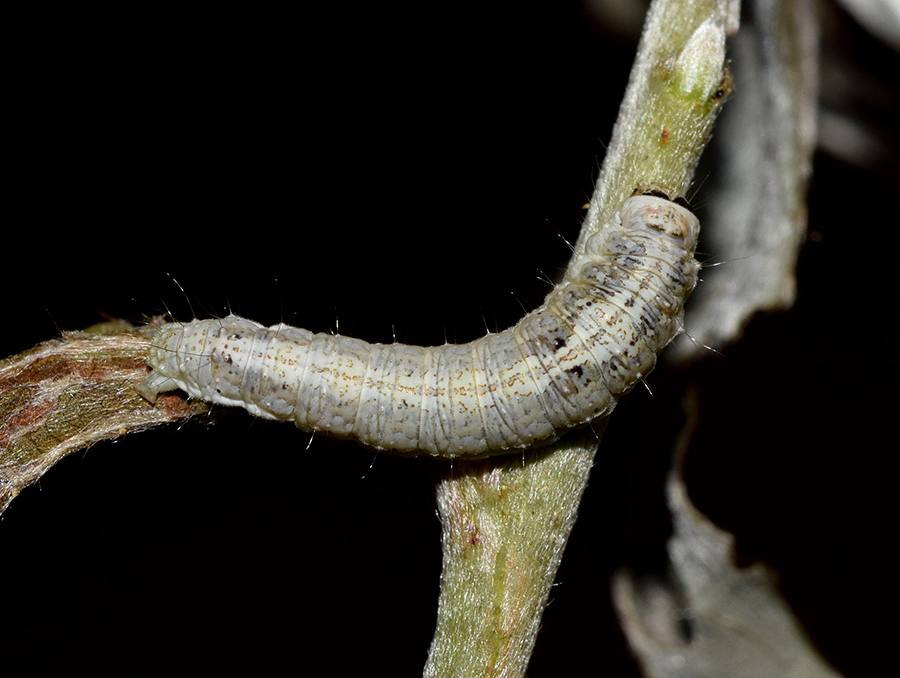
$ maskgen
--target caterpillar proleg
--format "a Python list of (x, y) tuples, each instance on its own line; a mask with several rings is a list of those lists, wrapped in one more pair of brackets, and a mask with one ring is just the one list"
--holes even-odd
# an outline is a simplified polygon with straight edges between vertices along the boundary
[(447, 457), (478, 456), (550, 442), (567, 430), (609, 413), (619, 398), (653, 370), (657, 353), (682, 331), (683, 303), (696, 284), (698, 265), (693, 256), (700, 222), (688, 209), (655, 192), (630, 197), (604, 226), (589, 238), (584, 253), (573, 258), (564, 282), (551, 291), (543, 304), (509, 329), (463, 344), (423, 347), (400, 344), (373, 344), (349, 337), (307, 331), (281, 324), (269, 328), (237, 316), (161, 325), (153, 339), (149, 363), (154, 370), (137, 388), (151, 402), (159, 392), (177, 389), (213, 403), (242, 406), (257, 417), (293, 421), (302, 429), (352, 439), (379, 450)]

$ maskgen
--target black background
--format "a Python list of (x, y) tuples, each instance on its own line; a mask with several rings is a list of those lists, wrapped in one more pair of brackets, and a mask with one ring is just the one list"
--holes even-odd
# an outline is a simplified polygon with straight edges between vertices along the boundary
[[(563, 237), (574, 241), (633, 60), (634, 44), (594, 25), (575, 4), (547, 3), (546, 10), (433, 8), (389, 14), (382, 6), (288, 15), (262, 12), (72, 14), (37, 17), (24, 27), (9, 100), (16, 121), (7, 132), (13, 178), (3, 234), (4, 356), (111, 315), (137, 321), (168, 311), (179, 319), (238, 313), (269, 325), (278, 321), (380, 341), (440, 344), (507, 327), (540, 300), (569, 257)], [(433, 630), (440, 573), (440, 533), (433, 493), (443, 462), (392, 458), (319, 436), (312, 440), (294, 428), (223, 410), (212, 420), (136, 435), (71, 455), (13, 502), (0, 523), (0, 581), (3, 587), (2, 651), (31, 673), (90, 671), (93, 675), (169, 673), (359, 675), (375, 670), (401, 676), (419, 675)], [(697, 506), (737, 536), (742, 565), (761, 559), (778, 571), (783, 591), (826, 656), (849, 676), (887, 662), (887, 608), (896, 604), (896, 559), (887, 556), (893, 486), (887, 463), (896, 453), (886, 414), (894, 396), (888, 231), (896, 222), (897, 178), (819, 154), (810, 199), (810, 239), (802, 253), (796, 309), (755, 319), (742, 342), (688, 373), (663, 367), (652, 377), (653, 397), (640, 388), (619, 406), (600, 453), (540, 634), (529, 675), (638, 675), (609, 604), (609, 575), (625, 563), (643, 572), (662, 569), (669, 524), (661, 492), (683, 387), (694, 382), (703, 388), (703, 423), (688, 464), (689, 484)], [(842, 17), (839, 50), (863, 69), (896, 73), (898, 59)]]

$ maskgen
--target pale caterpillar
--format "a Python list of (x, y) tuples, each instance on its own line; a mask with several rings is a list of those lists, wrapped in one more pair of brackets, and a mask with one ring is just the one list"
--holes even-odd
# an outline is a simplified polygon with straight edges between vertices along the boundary
[(484, 455), (548, 442), (567, 430), (609, 413), (618, 399), (653, 369), (657, 353), (682, 331), (683, 303), (696, 284), (699, 265), (693, 256), (700, 223), (688, 209), (654, 191), (628, 198), (611, 220), (588, 238), (584, 253), (573, 257), (564, 282), (552, 290), (542, 305), (511, 328), (465, 344), (422, 347), (399, 344), (372, 344), (355, 338), (308, 331), (281, 324), (268, 328), (238, 316), (161, 325), (152, 341), (149, 363), (153, 370), (137, 389), (152, 402), (159, 392), (180, 389), (192, 396), (223, 405), (238, 405), (263, 418), (294, 421), (300, 429), (353, 439), (374, 449), (448, 457)]

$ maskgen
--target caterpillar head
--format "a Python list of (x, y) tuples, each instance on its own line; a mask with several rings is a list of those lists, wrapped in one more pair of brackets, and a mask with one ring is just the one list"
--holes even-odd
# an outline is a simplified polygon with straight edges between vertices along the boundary
[(649, 189), (626, 200), (620, 211), (621, 220), (626, 229), (638, 222), (644, 227), (658, 231), (688, 252), (694, 252), (700, 228), (699, 220), (691, 211), (683, 198), (672, 199), (663, 192), (653, 189)]

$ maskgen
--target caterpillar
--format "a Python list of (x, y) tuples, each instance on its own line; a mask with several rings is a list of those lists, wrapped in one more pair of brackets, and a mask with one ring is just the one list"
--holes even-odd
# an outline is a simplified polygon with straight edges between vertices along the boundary
[(684, 302), (696, 284), (699, 265), (693, 257), (700, 223), (687, 207), (655, 191), (629, 197), (610, 220), (588, 238), (583, 254), (574, 256), (563, 282), (552, 290), (541, 307), (524, 316), (515, 326), (468, 343), (429, 347), (375, 343), (278, 324), (269, 328), (237, 316), (160, 325), (152, 342), (148, 361), (153, 372), (136, 388), (153, 403), (158, 393), (177, 389), (212, 403), (241, 406), (258, 417), (294, 421), (300, 429), (351, 439), (377, 450), (445, 457), (482, 456), (545, 443), (612, 410), (618, 398), (647, 376), (656, 364), (656, 356), (682, 329)]

